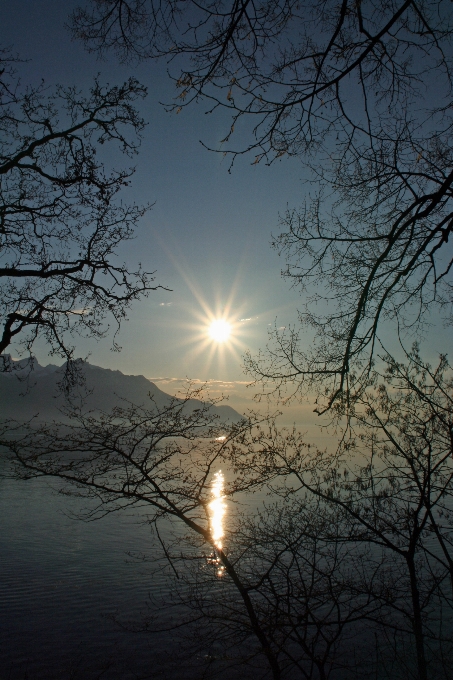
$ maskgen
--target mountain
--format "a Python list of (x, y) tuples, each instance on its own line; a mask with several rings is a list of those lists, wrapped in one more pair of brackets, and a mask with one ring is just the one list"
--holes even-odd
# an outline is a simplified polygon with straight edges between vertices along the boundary
[[(14, 371), (0, 373), (0, 420), (13, 420), (25, 421), (35, 417), (40, 421), (60, 421), (64, 420), (59, 409), (64, 405), (64, 399), (58, 385), (63, 376), (64, 368), (53, 365), (41, 366), (35, 359), (31, 372), (26, 362), (12, 362)], [(128, 402), (140, 406), (152, 408), (151, 396), (159, 410), (169, 404), (171, 396), (161, 390), (153, 383), (142, 375), (126, 375), (121, 372), (103, 368), (84, 362), (82, 368), (84, 388), (77, 388), (76, 395), (83, 396), (84, 410), (109, 412), (115, 406), (124, 405)], [(221, 421), (230, 424), (241, 420), (240, 414), (228, 405), (212, 406), (212, 411), (219, 416)], [(190, 400), (188, 410), (199, 408), (204, 404), (197, 400)]]

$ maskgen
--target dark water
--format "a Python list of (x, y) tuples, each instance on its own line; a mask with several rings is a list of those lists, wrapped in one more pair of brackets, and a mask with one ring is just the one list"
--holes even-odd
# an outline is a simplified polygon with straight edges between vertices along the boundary
[[(140, 517), (131, 513), (115, 513), (95, 522), (86, 523), (69, 518), (68, 513), (80, 511), (83, 500), (57, 495), (43, 478), (24, 482), (4, 479), (0, 478), (0, 680), (146, 680), (198, 680), (209, 677), (205, 672), (212, 650), (208, 648), (192, 656), (182, 644), (179, 633), (132, 632), (132, 625), (154, 615), (170, 625), (178, 622), (179, 611), (170, 605), (169, 584), (163, 572), (156, 571), (162, 566), (161, 551), (157, 549), (149, 526), (139, 523)], [(150, 561), (144, 562), (133, 558), (127, 553), (145, 553)], [(247, 678), (239, 669), (224, 678)], [(256, 670), (248, 678), (262, 677)], [(385, 673), (372, 678), (390, 677)], [(446, 677), (440, 672), (431, 677)]]
[(69, 518), (65, 512), (79, 508), (81, 499), (69, 499), (53, 493), (43, 479), (21, 482), (2, 479), (0, 483), (0, 680), (36, 679), (123, 678), (165, 677), (158, 668), (170, 668), (171, 664), (165, 664), (165, 654), (171, 660), (174, 656), (173, 642), (167, 634), (165, 638), (122, 630), (111, 617), (135, 621), (152, 612), (154, 604), (148, 599), (150, 591), (165, 604), (167, 583), (155, 576), (150, 580), (149, 566), (129, 558), (126, 553), (130, 551), (143, 551), (152, 559), (156, 552), (149, 527), (138, 525), (136, 517), (116, 513), (99, 521), (87, 523)]

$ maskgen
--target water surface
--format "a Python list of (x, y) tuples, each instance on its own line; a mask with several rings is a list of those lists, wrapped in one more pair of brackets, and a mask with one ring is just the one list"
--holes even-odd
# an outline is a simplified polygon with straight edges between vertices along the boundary
[[(100, 520), (88, 523), (69, 518), (68, 511), (77, 511), (81, 506), (81, 499), (63, 497), (51, 491), (46, 480), (15, 481), (2, 479), (0, 483), (0, 514), (2, 521), (0, 542), (0, 680), (68, 678), (95, 678), (104, 669), (103, 678), (165, 677), (171, 666), (173, 641), (169, 635), (160, 636), (124, 631), (111, 618), (117, 616), (123, 621), (137, 621), (145, 614), (152, 614), (155, 606), (149, 597), (150, 593), (165, 603), (167, 585), (165, 579), (155, 575), (150, 579), (149, 565), (127, 556), (128, 551), (146, 553), (152, 562), (160, 558), (153, 541), (149, 526), (137, 524), (137, 517), (131, 514), (115, 513)], [(176, 677), (180, 674), (173, 670), (170, 677)]]

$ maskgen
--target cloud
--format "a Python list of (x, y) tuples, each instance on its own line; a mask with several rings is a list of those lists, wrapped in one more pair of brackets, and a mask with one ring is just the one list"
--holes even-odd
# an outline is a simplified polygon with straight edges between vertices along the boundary
[(239, 319), (239, 323), (246, 323), (255, 321), (259, 319), (259, 315), (251, 317), (243, 318)]
[(214, 380), (210, 379), (204, 380), (196, 378), (184, 378), (170, 377), (154, 377), (148, 378), (151, 382), (158, 383), (180, 385), (185, 385), (190, 382), (192, 384), (197, 386), (205, 385), (210, 388), (226, 388), (230, 389), (236, 387), (245, 387), (253, 383), (250, 381), (236, 381)]
[(92, 308), (90, 307), (86, 308), (85, 308), (70, 310), (70, 313), (76, 315), (86, 315), (90, 313)]

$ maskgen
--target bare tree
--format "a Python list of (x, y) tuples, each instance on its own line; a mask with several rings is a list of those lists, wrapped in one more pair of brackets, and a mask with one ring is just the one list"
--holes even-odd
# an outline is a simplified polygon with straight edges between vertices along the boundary
[(368, 0), (359, 4), (346, 0), (310, 1), (301, 6), (294, 0), (267, 0), (259, 5), (249, 1), (189, 2), (142, 0), (90, 0), (74, 12), (72, 24), (73, 33), (83, 40), (89, 50), (102, 53), (112, 49), (122, 61), (168, 56), (178, 70), (177, 85), (181, 92), (175, 108), (188, 106), (195, 98), (203, 97), (211, 101), (214, 109), (221, 106), (232, 112), (234, 124), (238, 119), (252, 116), (256, 119), (255, 138), (246, 149), (259, 151), (258, 160), (305, 152), (313, 145), (317, 146), (327, 132), (361, 125), (374, 116), (373, 104), (380, 112), (410, 102), (413, 96), (428, 101), (421, 90), (434, 72), (448, 85), (450, 81), (452, 14), (449, 5), (441, 0), (414, 2), (410, 0), (381, 3)]
[[(340, 540), (348, 543), (373, 545), (389, 558), (389, 583), (375, 596), (383, 598), (387, 607), (397, 615), (396, 629), (412, 631), (416, 652), (416, 677), (424, 680), (429, 677), (428, 649), (431, 663), (446, 653), (451, 641), (453, 529), (452, 499), (453, 405), (451, 370), (443, 356), (435, 370), (422, 361), (416, 347), (403, 365), (386, 355), (387, 372), (381, 377), (375, 372), (373, 381), (358, 399), (352, 412), (344, 405), (337, 405), (337, 416), (347, 415), (348, 428), (335, 455), (320, 450), (309, 453), (303, 439), (294, 434), (282, 438), (275, 434), (262, 441), (267, 454), (262, 461), (255, 459), (255, 474), (274, 475), (273, 490), (284, 495), (305, 492), (321, 500), (333, 513), (343, 517), (347, 530)], [(281, 486), (277, 481), (278, 474), (282, 476)], [(242, 465), (240, 454), (236, 464)], [(446, 677), (448, 665), (442, 669)], [(407, 622), (403, 626), (400, 616)]]
[[(1, 320), (0, 353), (13, 342), (31, 355), (33, 344), (38, 337), (44, 337), (52, 353), (71, 361), (74, 350), (71, 339), (74, 333), (102, 339), (110, 329), (107, 320), (111, 316), (118, 328), (131, 303), (157, 287), (151, 285), (153, 278), (138, 265), (135, 271), (118, 259), (118, 246), (132, 237), (136, 225), (149, 208), (123, 203), (118, 194), (130, 181), (134, 168), (108, 171), (108, 158), (100, 155), (103, 145), (113, 145), (128, 157), (136, 153), (144, 123), (133, 104), (146, 96), (146, 89), (133, 78), (121, 86), (105, 88), (96, 80), (87, 98), (74, 87), (57, 87), (52, 93), (43, 83), (37, 87), (22, 87), (14, 70), (15, 61), (7, 51), (0, 53), (0, 276), (1, 285), (0, 316)], [(7, 367), (4, 354), (2, 366)]]
[[(298, 329), (273, 335), (269, 352), (247, 361), (248, 370), (259, 380), (279, 389), (290, 384), (296, 392), (315, 387), (327, 408), (349, 391), (349, 372), (362, 369), (365, 381), (371, 367), (380, 323), (388, 317), (402, 326), (423, 326), (428, 305), (438, 304), (450, 319), (452, 283), (451, 279), (452, 181), (451, 124), (453, 13), (448, 0), (392, 0), (387, 2), (344, 0), (311, 0), (300, 5), (296, 0), (209, 2), (91, 0), (73, 15), (72, 29), (91, 51), (114, 50), (123, 61), (167, 56), (174, 70), (179, 100), (171, 109), (179, 111), (201, 97), (209, 103), (211, 112), (220, 108), (231, 112), (232, 124), (217, 151), (233, 154), (254, 153), (254, 164), (297, 154), (312, 170), (315, 195), (302, 210), (287, 213), (277, 247), (289, 258), (285, 273), (308, 301), (301, 315), (302, 325), (315, 331), (316, 341), (312, 352), (303, 351)], [(234, 130), (240, 120), (242, 137), (249, 121), (250, 136), (244, 147), (233, 148)]]
[[(17, 475), (27, 478), (43, 475), (61, 479), (75, 486), (77, 495), (99, 498), (99, 504), (89, 511), (91, 518), (132, 506), (142, 508), (152, 525), (164, 516), (177, 519), (217, 553), (225, 570), (238, 591), (254, 634), (257, 638), (274, 676), (280, 677), (278, 662), (260, 621), (255, 612), (247, 589), (241, 582), (233, 565), (221, 548), (217, 546), (209, 526), (210, 478), (213, 469), (225, 459), (226, 445), (216, 437), (224, 431), (211, 409), (214, 402), (207, 402), (200, 408), (189, 410), (191, 400), (201, 396), (200, 390), (189, 392), (184, 399), (173, 399), (168, 406), (159, 411), (152, 402), (148, 409), (126, 404), (113, 410), (110, 414), (87, 414), (79, 409), (65, 409), (65, 415), (73, 420), (75, 424), (63, 427), (58, 424), (35, 427), (31, 424), (18, 423), (15, 429), (10, 422), (4, 425), (0, 444), (12, 453)], [(240, 482), (234, 486), (236, 491), (244, 488)]]
[[(356, 658), (349, 664), (345, 648), (357, 635), (357, 622), (377, 612), (381, 604), (374, 598), (364, 596), (352, 567), (363, 561), (363, 552), (352, 555), (348, 547), (318, 538), (320, 527), (328, 522), (331, 533), (336, 519), (323, 513), (316, 499), (301, 512), (298, 504), (283, 505), (257, 517), (246, 514), (233, 517), (223, 546), (213, 532), (211, 512), (213, 473), (228, 464), (232, 447), (248, 438), (252, 422), (244, 421), (227, 435), (212, 410), (212, 401), (193, 411), (193, 399), (202, 396), (199, 389), (171, 402), (161, 410), (151, 402), (148, 408), (126, 404), (106, 414), (85, 413), (79, 409), (64, 411), (73, 424), (60, 425), (6, 424), (0, 442), (12, 455), (13, 475), (26, 479), (41, 475), (66, 482), (61, 492), (95, 500), (81, 516), (91, 520), (119, 510), (136, 508), (153, 528), (171, 576), (177, 578), (170, 591), (179, 607), (176, 629), (196, 623), (198, 644), (191, 643), (193, 655), (213, 639), (230, 653), (223, 666), (247, 664), (274, 678), (291, 677), (295, 672), (306, 678), (326, 680), (335, 669), (354, 666)], [(232, 499), (262, 487), (266, 480), (256, 476), (252, 467), (225, 484), (225, 499)], [(144, 622), (147, 630), (162, 630), (160, 621)], [(190, 614), (181, 620), (181, 606)], [(206, 634), (201, 638), (199, 629), (207, 627)], [(168, 521), (174, 526), (174, 539)]]
[[(165, 409), (137, 407), (128, 403), (109, 414), (90, 414), (76, 409), (67, 413), (73, 425), (18, 425), (14, 434), (10, 422), (0, 443), (8, 449), (16, 466), (14, 474), (27, 478), (44, 475), (67, 482), (66, 492), (98, 500), (89, 510), (90, 519), (125, 508), (136, 507), (154, 529), (171, 577), (176, 579), (172, 589), (176, 605), (184, 607), (188, 615), (176, 624), (206, 628), (206, 636), (192, 646), (195, 651), (215, 640), (228, 654), (217, 666), (248, 664), (275, 678), (304, 677), (311, 680), (333, 678), (347, 671), (351, 676), (372, 677), (385, 662), (392, 663), (393, 677), (448, 677), (451, 654), (453, 534), (452, 493), (452, 390), (450, 370), (444, 358), (436, 369), (429, 368), (414, 350), (404, 365), (386, 357), (388, 371), (382, 376), (376, 374), (347, 420), (347, 428), (334, 456), (306, 443), (303, 434), (278, 430), (272, 419), (245, 421), (228, 432), (213, 418), (210, 401), (197, 410), (188, 408), (193, 394), (172, 401)], [(223, 541), (214, 535), (211, 511), (213, 477), (221, 468), (225, 471), (224, 501), (248, 503), (243, 512), (233, 512)], [(253, 508), (253, 492), (271, 492), (271, 500)], [(376, 637), (378, 644), (373, 664), (369, 659)], [(335, 412), (340, 422), (345, 410), (338, 405)], [(147, 622), (148, 629), (159, 629), (159, 622)]]
[[(270, 502), (258, 512), (234, 510), (227, 518), (228, 530), (225, 537), (225, 549), (243, 588), (248, 592), (253, 609), (278, 664), (270, 669), (236, 586), (223, 567), (220, 553), (205, 553), (202, 542), (182, 536), (177, 529), (170, 540), (168, 528), (160, 533), (166, 538), (167, 572), (171, 602), (167, 598), (161, 619), (152, 611), (137, 628), (150, 632), (166, 631), (185, 641), (186, 649), (198, 657), (200, 667), (205, 660), (207, 677), (243, 677), (247, 672), (259, 677), (291, 678), (326, 679), (348, 672), (348, 677), (375, 677), (376, 665), (370, 658), (370, 644), (382, 618), (383, 604), (370, 587), (370, 582), (382, 571), (382, 564), (365, 545), (361, 549), (332, 540), (336, 530), (342, 536), (341, 521), (314, 499), (303, 506), (298, 502)], [(330, 538), (322, 537), (328, 524)], [(158, 575), (162, 578), (162, 563)]]

